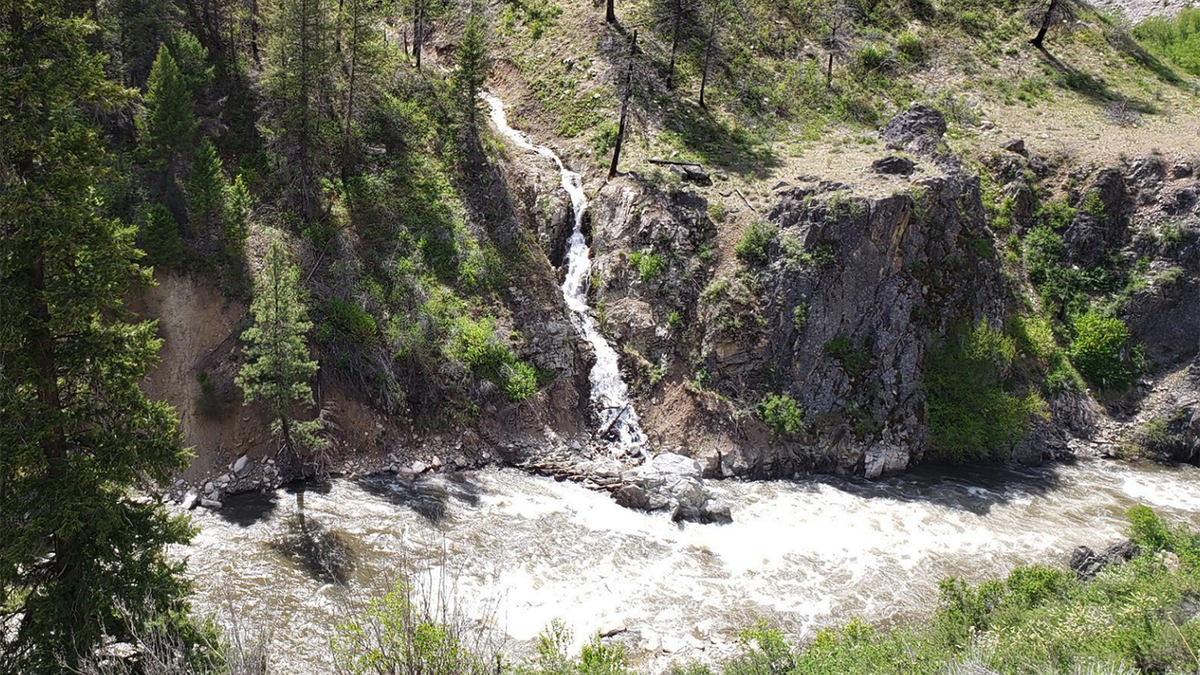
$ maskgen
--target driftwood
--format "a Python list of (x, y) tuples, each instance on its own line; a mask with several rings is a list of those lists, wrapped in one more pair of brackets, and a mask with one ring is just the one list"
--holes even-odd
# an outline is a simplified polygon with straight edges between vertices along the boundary
[(742, 200), (754, 213), (759, 214), (758, 210), (751, 204), (743, 193), (738, 189), (734, 187), (734, 191)]
[(595, 437), (601, 438), (605, 438), (630, 407), (630, 403), (626, 403), (619, 413), (610, 420), (603, 428), (598, 431)]
[(676, 161), (659, 159), (649, 159), (648, 161), (653, 164), (659, 165), (678, 166), (694, 166), (703, 168), (703, 164), (699, 162)]

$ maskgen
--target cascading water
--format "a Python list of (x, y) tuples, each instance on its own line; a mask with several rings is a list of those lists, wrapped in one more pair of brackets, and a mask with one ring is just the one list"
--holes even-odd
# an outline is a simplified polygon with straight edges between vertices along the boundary
[(594, 349), (596, 360), (589, 377), (591, 386), (590, 399), (600, 418), (599, 429), (615, 433), (622, 448), (635, 449), (643, 445), (645, 441), (638, 416), (629, 399), (627, 386), (620, 375), (618, 356), (613, 348), (598, 330), (587, 306), (587, 293), (591, 267), (590, 252), (582, 231), (583, 220), (588, 204), (583, 188), (580, 174), (567, 169), (559, 157), (550, 148), (535, 145), (522, 133), (509, 126), (502, 100), (485, 92), (482, 97), (489, 106), (490, 118), (500, 133), (521, 148), (554, 160), (561, 173), (563, 189), (570, 195), (574, 217), (574, 225), (566, 254), (567, 270), (562, 290), (574, 324), (585, 339)]

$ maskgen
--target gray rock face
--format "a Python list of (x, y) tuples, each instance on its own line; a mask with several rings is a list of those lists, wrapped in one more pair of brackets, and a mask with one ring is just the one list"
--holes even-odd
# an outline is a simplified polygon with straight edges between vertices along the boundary
[(1124, 243), (1128, 235), (1130, 196), (1124, 177), (1118, 169), (1110, 168), (1100, 170), (1085, 191), (1082, 206), (1063, 235), (1063, 241), (1068, 261), (1083, 267), (1090, 267), (1096, 264), (1104, 254), (1113, 251)]
[(924, 147), (928, 139), (937, 143), (946, 132), (946, 121), (937, 110), (922, 104), (914, 104), (906, 111), (889, 120), (879, 132), (880, 138), (887, 143), (889, 148), (904, 149), (912, 146), (915, 142)]
[[(800, 403), (816, 449), (811, 464), (773, 468), (776, 474), (811, 468), (876, 477), (900, 472), (919, 459), (927, 438), (920, 366), (934, 339), (958, 322), (1001, 321), (1007, 305), (1003, 278), (990, 251), (971, 242), (987, 241), (977, 179), (953, 174), (918, 181), (915, 195), (904, 194), (867, 200), (799, 188), (786, 192), (768, 217), (780, 227), (779, 245), (762, 293), (771, 357), (780, 386)], [(787, 250), (822, 251), (828, 262), (797, 263)], [(807, 318), (798, 324), (795, 316), (802, 310)]]

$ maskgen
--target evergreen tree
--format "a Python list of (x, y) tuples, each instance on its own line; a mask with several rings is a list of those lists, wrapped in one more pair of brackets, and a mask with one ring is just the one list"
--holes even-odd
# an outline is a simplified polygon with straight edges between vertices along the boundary
[(286, 167), (287, 178), (293, 187), (293, 196), (304, 220), (311, 221), (316, 218), (320, 200), (318, 196), (319, 175), (318, 166), (326, 156), (323, 151), (325, 131), (331, 116), (329, 106), (331, 58), (334, 53), (330, 40), (331, 28), (327, 0), (274, 0), (270, 18), (264, 76), (265, 90), (275, 106), (270, 115), (276, 151)]
[(194, 234), (204, 237), (211, 235), (219, 235), (225, 220), (225, 196), (226, 182), (222, 172), (221, 161), (212, 142), (206, 138), (201, 144), (194, 157), (187, 187), (189, 224)]
[(151, 169), (165, 172), (168, 177), (174, 174), (180, 160), (192, 147), (197, 127), (197, 123), (190, 89), (169, 49), (163, 43), (151, 68), (144, 99), (146, 112), (137, 120), (138, 138), (141, 150)]
[(223, 249), (227, 258), (234, 261), (239, 261), (243, 258), (245, 244), (248, 234), (249, 219), (253, 206), (252, 197), (241, 173), (226, 189), (225, 196), (226, 207), (223, 237)]
[(342, 84), (343, 102), (341, 171), (343, 184), (354, 168), (354, 126), (359, 109), (359, 101), (374, 89), (375, 79), (382, 70), (386, 48), (386, 39), (380, 27), (379, 5), (371, 0), (342, 0), (338, 17), (339, 43), (344, 45), (342, 51)]
[(177, 264), (182, 258), (183, 250), (178, 231), (178, 226), (173, 216), (167, 208), (159, 204), (154, 204), (144, 213), (140, 239), (142, 248), (146, 253), (148, 261), (155, 265), (167, 266)]
[(456, 51), (456, 70), (453, 78), (455, 88), (467, 117), (469, 128), (474, 132), (479, 102), (479, 94), (490, 73), (492, 64), (487, 52), (486, 28), (483, 19), (477, 11), (471, 13)]
[(250, 309), (253, 324), (242, 335), (247, 360), (237, 377), (237, 384), (243, 389), (247, 404), (261, 400), (266, 404), (273, 428), (279, 436), (294, 470), (298, 469), (299, 451), (313, 448), (318, 422), (300, 422), (292, 418), (291, 411), (294, 403), (313, 405), (313, 396), (309, 381), (318, 369), (317, 362), (309, 358), (306, 336), (311, 327), (299, 284), (299, 269), (288, 261), (285, 247), (278, 241), (273, 241), (268, 249), (263, 268), (255, 281), (254, 297)]
[(130, 627), (143, 632), (152, 617), (183, 616), (187, 584), (164, 555), (165, 545), (186, 542), (190, 533), (185, 521), (169, 516), (156, 502), (135, 499), (134, 487), (162, 480), (187, 463), (176, 429), (176, 416), (167, 404), (151, 402), (137, 385), (154, 365), (159, 344), (153, 322), (133, 322), (123, 306), (127, 294), (135, 285), (151, 283), (150, 271), (139, 264), (133, 228), (101, 215), (94, 194), (106, 162), (103, 143), (86, 107), (112, 107), (130, 100), (131, 93), (104, 79), (104, 59), (88, 51), (89, 23), (66, 14), (59, 0), (0, 0), (0, 245), (0, 499), (0, 670), (29, 675), (72, 672), (80, 655), (90, 652), (105, 634), (131, 641)]

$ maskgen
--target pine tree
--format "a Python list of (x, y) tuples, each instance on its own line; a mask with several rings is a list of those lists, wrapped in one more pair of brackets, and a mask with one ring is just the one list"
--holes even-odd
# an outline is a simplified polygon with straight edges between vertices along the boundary
[(341, 174), (344, 183), (354, 168), (354, 126), (359, 108), (358, 102), (373, 90), (376, 76), (383, 70), (386, 40), (380, 26), (379, 5), (370, 0), (342, 0), (338, 19), (339, 41), (345, 45), (342, 51), (342, 79), (343, 101)]
[(202, 142), (194, 157), (188, 182), (187, 189), (189, 224), (194, 234), (203, 237), (211, 235), (219, 236), (225, 220), (225, 196), (226, 182), (222, 172), (222, 164), (215, 147), (207, 137)]
[(268, 249), (263, 268), (255, 281), (254, 297), (250, 309), (253, 324), (242, 335), (247, 360), (237, 377), (237, 384), (243, 389), (246, 402), (264, 401), (274, 429), (279, 436), (294, 470), (300, 459), (300, 451), (312, 448), (318, 423), (293, 420), (291, 412), (294, 403), (313, 405), (313, 396), (309, 381), (318, 369), (317, 362), (309, 358), (306, 336), (312, 326), (301, 293), (298, 268), (289, 262), (283, 244), (274, 240)]
[(105, 80), (104, 59), (88, 51), (89, 23), (66, 15), (58, 0), (0, 2), (0, 188), (0, 443), (0, 670), (31, 675), (72, 672), (80, 654), (91, 652), (105, 634), (131, 641), (130, 626), (144, 632), (152, 617), (184, 616), (187, 584), (164, 555), (165, 545), (185, 542), (191, 534), (185, 521), (169, 516), (156, 502), (135, 499), (134, 488), (165, 480), (188, 461), (169, 405), (149, 401), (138, 384), (154, 365), (159, 344), (153, 322), (136, 322), (123, 308), (130, 288), (152, 282), (134, 244), (135, 229), (101, 214), (94, 193), (106, 163), (103, 141), (83, 106), (111, 108), (130, 100), (132, 93)]
[(227, 258), (233, 261), (239, 261), (243, 258), (245, 244), (248, 234), (249, 219), (253, 206), (252, 198), (243, 177), (240, 173), (226, 189), (225, 196), (226, 207), (222, 247)]
[(479, 94), (490, 73), (492, 64), (487, 52), (486, 28), (483, 19), (478, 12), (473, 12), (468, 20), (456, 52), (456, 70), (453, 78), (455, 88), (467, 117), (468, 126), (473, 132), (476, 127)]
[(325, 157), (324, 144), (326, 128), (331, 118), (329, 106), (331, 59), (334, 52), (330, 41), (331, 27), (327, 0), (274, 0), (270, 18), (266, 59), (264, 66), (264, 85), (269, 98), (276, 103), (270, 119), (277, 154), (284, 160), (294, 191), (293, 197), (304, 220), (311, 221), (316, 218), (320, 200), (318, 196), (319, 175), (318, 167)]
[(138, 139), (141, 151), (151, 169), (164, 172), (169, 176), (173, 175), (181, 158), (191, 150), (197, 127), (197, 123), (190, 89), (169, 49), (163, 43), (151, 68), (144, 99), (146, 112), (137, 119)]

